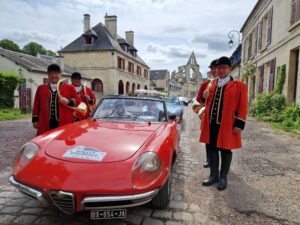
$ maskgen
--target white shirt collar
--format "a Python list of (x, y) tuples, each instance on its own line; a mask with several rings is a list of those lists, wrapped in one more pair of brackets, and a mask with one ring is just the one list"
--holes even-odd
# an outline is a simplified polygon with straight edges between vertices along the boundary
[(230, 80), (230, 75), (228, 75), (228, 76), (222, 79), (220, 78), (218, 78), (218, 87), (221, 87), (227, 84)]
[(81, 92), (82, 88), (82, 85), (78, 86), (80, 87), (75, 87), (75, 88), (77, 92), (77, 93)]
[(53, 92), (55, 92), (57, 89), (57, 84), (54, 84), (50, 83), (50, 87)]

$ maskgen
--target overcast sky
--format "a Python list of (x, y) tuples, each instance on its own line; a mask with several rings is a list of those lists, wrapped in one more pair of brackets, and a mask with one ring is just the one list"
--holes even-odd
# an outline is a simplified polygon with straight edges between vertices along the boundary
[(238, 41), (237, 33), (235, 37), (233, 50), (228, 48), (228, 32), (232, 30), (239, 30), (245, 21), (255, 4), (258, 0), (50, 0), (0, 0), (0, 40), (6, 38), (13, 40), (21, 46), (32, 41), (36, 41), (48, 49), (56, 51), (65, 46), (83, 33), (83, 14), (87, 13), (91, 15), (91, 27), (100, 22), (104, 23), (104, 14), (116, 15), (118, 19), (118, 35), (125, 37), (125, 31), (132, 29), (135, 33), (135, 46), (138, 50), (138, 53), (152, 69), (168, 69), (172, 72), (179, 66), (186, 64), (190, 55), (194, 49), (202, 75), (206, 76), (210, 61), (223, 55), (230, 56)]

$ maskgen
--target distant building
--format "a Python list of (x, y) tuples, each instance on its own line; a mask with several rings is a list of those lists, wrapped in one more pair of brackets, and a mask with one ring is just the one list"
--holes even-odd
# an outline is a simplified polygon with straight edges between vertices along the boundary
[(181, 85), (179, 83), (178, 84), (174, 78), (171, 78), (169, 82), (169, 96), (175, 96), (180, 97), (178, 96), (183, 96), (183, 93)]
[(169, 82), (170, 74), (168, 70), (164, 69), (162, 70), (149, 70), (150, 78), (151, 84), (150, 82), (151, 88), (152, 90), (156, 90), (161, 92), (165, 92), (168, 93)]
[(236, 79), (241, 79), (240, 72), (241, 74), (241, 53), (242, 45), (240, 44), (234, 51), (231, 56), (230, 59), (232, 64), (232, 68), (231, 75)]
[(194, 52), (193, 51), (186, 65), (180, 66), (178, 67), (178, 71), (173, 71), (171, 78), (176, 81), (176, 83), (180, 84), (182, 88), (182, 94), (186, 97), (195, 97), (197, 94), (200, 85), (202, 81), (202, 76), (200, 72), (200, 68), (198, 63), (197, 62)]
[(98, 98), (104, 95), (111, 94), (130, 94), (141, 88), (148, 89), (150, 84), (149, 81), (148, 66), (137, 53), (138, 51), (134, 44), (134, 31), (125, 31), (125, 39), (118, 35), (117, 30), (117, 16), (113, 16), (105, 15), (105, 24), (99, 23), (90, 29), (90, 15), (86, 14), (84, 16), (84, 21), (83, 34), (65, 47), (60, 52), (64, 57), (66, 63), (82, 71), (92, 78), (92, 89)]
[(248, 71), (254, 70), (254, 74), (247, 77), (249, 96), (250, 100), (254, 99), (258, 94), (272, 92), (275, 86), (276, 80), (278, 75), (278, 71), (282, 70), (285, 74), (285, 83), (283, 93), (285, 95), (287, 103), (300, 103), (300, 58), (299, 54), (300, 42), (300, 0), (258, 0), (255, 6), (241, 29), (243, 35), (242, 46), (242, 59), (241, 68), (243, 75)]
[(33, 102), (37, 87), (42, 84), (48, 82), (47, 68), (49, 65), (54, 63), (59, 64), (62, 70), (62, 78), (66, 78), (70, 84), (71, 74), (76, 71), (81, 73), (85, 82), (86, 82), (89, 87), (91, 79), (86, 75), (80, 71), (68, 65), (64, 64), (62, 57), (51, 57), (51, 60), (39, 57), (35, 57), (30, 55), (19, 53), (4, 49), (0, 47), (0, 70), (9, 71), (21, 75), (25, 79), (24, 83), (20, 85), (15, 92), (15, 101), (14, 108), (26, 108), (29, 112), (33, 106)]

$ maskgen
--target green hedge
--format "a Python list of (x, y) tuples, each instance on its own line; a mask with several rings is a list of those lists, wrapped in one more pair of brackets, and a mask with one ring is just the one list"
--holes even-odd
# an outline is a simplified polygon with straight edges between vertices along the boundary
[(21, 78), (14, 73), (5, 71), (0, 71), (0, 108), (12, 108), (14, 105), (14, 91), (18, 85), (18, 84), (21, 80)]
[(276, 127), (289, 131), (300, 130), (300, 109), (299, 105), (290, 105), (286, 106), (285, 102), (285, 98), (282, 94), (283, 89), (285, 81), (286, 66), (284, 65), (279, 67), (278, 66), (277, 74), (277, 78), (275, 86), (274, 91), (270, 93), (264, 93), (257, 96), (253, 102), (250, 107), (250, 114), (264, 121), (272, 122)]

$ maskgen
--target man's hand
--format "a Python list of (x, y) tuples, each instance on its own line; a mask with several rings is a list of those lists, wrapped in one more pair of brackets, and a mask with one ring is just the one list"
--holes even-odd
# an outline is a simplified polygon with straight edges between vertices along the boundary
[(34, 122), (33, 125), (33, 126), (36, 130), (38, 127), (39, 122)]
[(236, 133), (237, 134), (242, 132), (242, 129), (238, 128), (239, 127), (234, 127), (233, 129), (233, 133)]
[(84, 95), (84, 98), (88, 103), (91, 99), (89, 95)]
[(209, 91), (207, 90), (206, 89), (203, 93), (203, 98), (207, 99), (209, 95)]
[(68, 106), (68, 105), (70, 102), (68, 99), (63, 97), (63, 98), (60, 99), (59, 102), (64, 105), (67, 106)]

